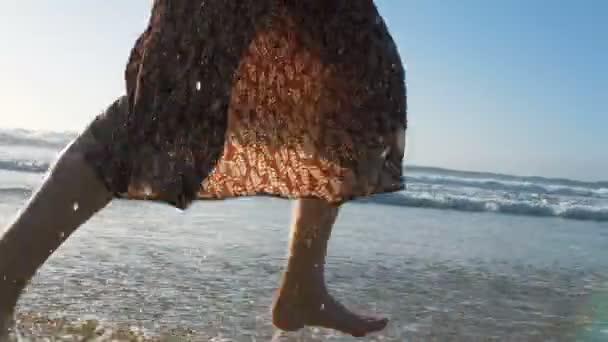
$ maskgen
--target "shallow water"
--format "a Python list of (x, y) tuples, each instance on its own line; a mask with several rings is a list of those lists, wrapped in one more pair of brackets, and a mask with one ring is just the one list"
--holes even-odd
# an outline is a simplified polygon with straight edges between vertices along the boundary
[[(385, 330), (366, 339), (372, 341), (471, 341), (480, 340), (545, 341), (600, 340), (608, 336), (602, 309), (608, 302), (605, 282), (608, 260), (608, 225), (604, 222), (585, 222), (559, 219), (407, 208), (367, 203), (350, 203), (342, 209), (331, 241), (327, 270), (330, 290), (355, 311), (386, 314), (392, 320)], [(290, 201), (271, 198), (249, 198), (214, 202), (199, 202), (183, 213), (164, 205), (146, 202), (116, 201), (80, 229), (53, 256), (40, 272), (20, 303), (21, 310), (75, 319), (93, 318), (112, 323), (142, 324), (151, 335), (169, 326), (194, 329), (201, 340), (230, 341), (270, 341), (275, 333), (270, 324), (269, 308), (286, 256), (290, 207)], [(276, 341), (351, 341), (355, 339), (321, 329), (306, 329), (298, 333), (275, 336)], [(0, 219), (8, 221), (26, 198), (13, 193), (0, 199)]]

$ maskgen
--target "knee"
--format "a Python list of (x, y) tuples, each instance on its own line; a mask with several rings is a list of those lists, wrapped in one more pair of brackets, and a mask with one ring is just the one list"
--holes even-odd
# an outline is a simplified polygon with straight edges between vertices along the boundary
[(77, 154), (86, 154), (92, 151), (100, 149), (104, 147), (106, 143), (110, 142), (118, 129), (124, 126), (127, 112), (127, 101), (126, 96), (121, 96), (111, 104), (100, 114), (96, 116), (93, 120), (66, 149), (66, 152)]
[[(101, 180), (107, 189), (114, 189), (114, 183), (111, 181), (115, 172), (115, 167), (112, 162), (116, 157), (114, 142), (115, 137), (119, 135), (124, 126), (127, 112), (126, 97), (123, 96), (117, 99), (100, 114), (67, 146), (61, 152), (59, 157), (53, 165), (52, 170), (56, 170), (59, 167), (69, 168), (82, 166), (83, 163), (92, 169), (97, 178)], [(60, 177), (56, 172), (52, 172), (48, 175), (54, 177)]]
[(330, 203), (322, 199), (312, 198), (302, 198), (297, 202), (294, 214), (294, 223), (298, 226), (318, 225), (333, 221), (337, 215), (339, 205)]
[(127, 118), (128, 109), (127, 98), (126, 96), (122, 96), (117, 99), (100, 114), (96, 116), (94, 120), (89, 124), (81, 135), (84, 140), (88, 139), (100, 142), (109, 141), (115, 133), (125, 125)]

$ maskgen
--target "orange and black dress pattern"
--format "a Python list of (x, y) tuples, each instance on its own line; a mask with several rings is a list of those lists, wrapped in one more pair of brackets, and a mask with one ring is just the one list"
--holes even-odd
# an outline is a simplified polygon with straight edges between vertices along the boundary
[(369, 0), (155, 0), (148, 28), (135, 43), (125, 71), (127, 94), (96, 119), (91, 128), (103, 146), (88, 157), (108, 186), (118, 197), (160, 200), (184, 209), (192, 200), (265, 194), (291, 198), (316, 197), (338, 204), (354, 197), (403, 189), (402, 166), (406, 117), (406, 94), (403, 65), (395, 44), (373, 2)]

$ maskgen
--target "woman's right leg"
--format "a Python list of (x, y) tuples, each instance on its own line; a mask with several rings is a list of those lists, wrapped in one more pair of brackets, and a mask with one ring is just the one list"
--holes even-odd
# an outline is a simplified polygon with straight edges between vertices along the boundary
[(328, 203), (322, 199), (298, 199), (294, 210), (288, 262), (277, 297), (274, 303), (272, 312), (274, 325), (281, 330), (294, 331), (307, 326), (318, 326), (332, 329), (358, 337), (384, 329), (388, 322), (388, 319), (363, 316), (350, 311), (330, 295), (326, 285), (324, 276), (325, 260), (332, 229), (338, 214), (339, 207)]

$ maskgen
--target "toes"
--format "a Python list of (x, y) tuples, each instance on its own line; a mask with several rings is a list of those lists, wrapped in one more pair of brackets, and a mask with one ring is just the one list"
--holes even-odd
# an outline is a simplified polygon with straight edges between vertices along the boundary
[(368, 326), (369, 332), (375, 332), (384, 329), (387, 325), (389, 320), (387, 318), (384, 318), (380, 319), (376, 319), (368, 320)]
[(387, 326), (388, 322), (387, 318), (378, 319), (374, 318), (365, 318), (360, 326), (354, 330), (350, 332), (353, 337), (363, 337), (370, 333), (376, 332), (382, 330)]

